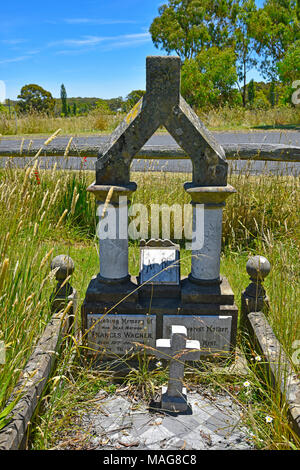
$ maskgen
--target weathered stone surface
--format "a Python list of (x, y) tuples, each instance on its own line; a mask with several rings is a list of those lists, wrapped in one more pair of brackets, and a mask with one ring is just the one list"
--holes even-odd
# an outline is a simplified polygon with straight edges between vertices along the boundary
[(269, 301), (262, 283), (264, 279), (270, 272), (271, 266), (268, 260), (264, 257), (259, 255), (250, 258), (246, 264), (246, 268), (251, 280), (252, 281), (242, 293), (241, 298), (241, 305), (242, 323), (245, 323), (246, 315), (251, 312), (265, 311), (268, 310), (269, 305)]
[(90, 282), (87, 289), (85, 298), (86, 302), (92, 302), (117, 303), (123, 300), (126, 303), (136, 303), (138, 300), (137, 284), (133, 282), (134, 278), (132, 280), (129, 278), (123, 282), (99, 282), (99, 275), (93, 277)]
[(55, 275), (58, 282), (50, 297), (51, 312), (55, 313), (59, 312), (65, 308), (72, 301), (72, 305), (68, 312), (67, 324), (69, 332), (74, 327), (78, 330), (77, 318), (75, 318), (75, 313), (77, 309), (77, 291), (71, 286), (70, 282), (66, 282), (67, 277), (71, 276), (75, 269), (75, 265), (71, 257), (62, 254), (55, 257), (51, 263), (51, 270), (56, 270)]
[(52, 260), (51, 265), (51, 270), (57, 269), (56, 273), (55, 275), (57, 280), (64, 280), (70, 275), (72, 275), (75, 269), (75, 266), (73, 261), (72, 258), (66, 255), (62, 254), (57, 256)]
[[(251, 436), (250, 429), (246, 428), (241, 419), (242, 409), (233, 395), (222, 392), (217, 394), (208, 387), (198, 392), (196, 387), (189, 385), (189, 403), (191, 414), (162, 413), (156, 400), (152, 404), (150, 414), (148, 402), (136, 401), (134, 396), (130, 396), (125, 392), (118, 391), (115, 395), (104, 395), (102, 389), (98, 394), (95, 401), (84, 414), (80, 413), (80, 418), (71, 423), (71, 428), (64, 438), (60, 438), (55, 444), (57, 449), (66, 450), (80, 450), (91, 449), (109, 452), (112, 461), (118, 457), (113, 455), (115, 450), (121, 451), (128, 449), (150, 451), (157, 451), (157, 462), (165, 449), (169, 452), (173, 450), (178, 451), (184, 456), (186, 450), (191, 455), (197, 450), (250, 450), (254, 448), (254, 440)], [(186, 454), (185, 463), (192, 462)]]
[(198, 340), (201, 345), (201, 355), (207, 355), (215, 353), (227, 353), (230, 351), (230, 347), (232, 332), (232, 317), (228, 316), (212, 315), (208, 316), (202, 315), (164, 315), (163, 320), (163, 337), (169, 337), (173, 325), (183, 325), (187, 330), (187, 337), (192, 340)]
[(32, 355), (31, 356), (9, 401), (10, 402), (17, 397), (21, 389), (22, 392), (20, 399), (10, 414), (11, 420), (0, 432), (0, 450), (18, 450), (24, 439), (28, 425), (32, 417), (39, 400), (51, 371), (56, 357), (56, 352), (60, 344), (61, 333), (66, 330), (66, 323), (63, 319), (62, 314), (54, 316), (48, 324)]
[(147, 58), (146, 63), (147, 86), (145, 95), (135, 106), (112, 134), (108, 142), (99, 154), (96, 166), (96, 185), (115, 184), (125, 185), (129, 183), (130, 167), (131, 160), (139, 151), (160, 125), (164, 125), (177, 142), (191, 158), (193, 165), (193, 184), (200, 186), (227, 186), (227, 164), (224, 150), (185, 101), (180, 95), (180, 57), (164, 57), (156, 56)]
[(192, 282), (187, 278), (183, 278), (181, 281), (181, 299), (182, 303), (208, 303), (213, 304), (234, 305), (234, 294), (226, 277), (222, 277), (220, 284), (208, 285), (199, 285)]
[(178, 104), (180, 97), (180, 80), (181, 62), (178, 56), (148, 56), (146, 59), (146, 99), (149, 103), (156, 102), (159, 106), (162, 116), (165, 112), (166, 118), (169, 114), (170, 108)]
[[(119, 205), (119, 198), (124, 196), (129, 201), (133, 192), (137, 190), (137, 184), (134, 182), (130, 182), (125, 186), (121, 186), (113, 185), (113, 191), (110, 201), (110, 204), (114, 204)], [(111, 185), (98, 185), (93, 182), (87, 189), (87, 191), (93, 193), (98, 203), (105, 202), (109, 191), (112, 187)]]
[(207, 204), (224, 205), (225, 200), (232, 194), (237, 192), (231, 185), (222, 186), (218, 187), (214, 186), (195, 186), (194, 183), (188, 182), (184, 184), (184, 188), (189, 195), (191, 196), (193, 203), (203, 204)]
[(249, 274), (250, 278), (253, 282), (257, 281), (261, 281), (270, 273), (271, 267), (270, 263), (269, 262), (265, 257), (259, 255), (255, 255), (257, 256), (252, 257), (247, 261), (246, 268), (248, 274)]
[(172, 109), (172, 113), (164, 124), (166, 128), (176, 141), (181, 148), (187, 153), (191, 159), (193, 167), (193, 184), (197, 186), (226, 186), (227, 182), (227, 178), (228, 162), (227, 164), (224, 150), (211, 133), (204, 125), (196, 114), (181, 96), (178, 105)]
[(300, 380), (293, 368), (288, 358), (269, 323), (265, 315), (261, 312), (251, 312), (247, 317), (249, 331), (252, 339), (257, 350), (261, 352), (265, 360), (263, 364), (267, 371), (267, 376), (272, 378), (273, 382), (279, 384), (280, 390), (283, 397), (288, 406), (288, 413), (292, 427), (295, 433), (300, 437)]
[(122, 355), (126, 354), (129, 350), (138, 348), (134, 343), (138, 343), (145, 344), (155, 348), (156, 330), (156, 319), (155, 315), (136, 315), (126, 314), (110, 315), (112, 314), (102, 315), (91, 314), (87, 316), (88, 347), (92, 349), (88, 352), (98, 351), (107, 354), (112, 353)]

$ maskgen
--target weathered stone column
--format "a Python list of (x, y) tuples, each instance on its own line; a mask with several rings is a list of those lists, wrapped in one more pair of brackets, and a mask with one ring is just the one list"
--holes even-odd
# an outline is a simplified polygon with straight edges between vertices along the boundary
[(222, 234), (222, 214), (226, 198), (236, 191), (231, 185), (217, 187), (209, 186), (203, 187), (195, 186), (191, 183), (185, 183), (185, 190), (192, 196), (193, 212), (193, 239), (191, 247), (192, 249), (191, 272), (189, 277), (192, 282), (207, 284), (215, 284), (220, 283), (220, 258)]
[(267, 277), (271, 269), (271, 266), (269, 262), (264, 256), (256, 255), (248, 260), (246, 265), (246, 269), (251, 281), (247, 288), (242, 292), (241, 299), (241, 313), (242, 319), (245, 319), (249, 313), (254, 312), (258, 312), (260, 311), (265, 312), (269, 307), (269, 300), (267, 296), (266, 292), (262, 284), (263, 280)]
[[(136, 190), (136, 183), (130, 183), (124, 187), (118, 186), (91, 185), (87, 190), (95, 195), (98, 207), (97, 214), (99, 218), (97, 233), (99, 237), (99, 251), (100, 271), (98, 276), (98, 280), (103, 282), (118, 281), (120, 282), (129, 280), (128, 267), (128, 206), (132, 192)], [(110, 188), (113, 188), (112, 194), (108, 195)]]
[[(61, 311), (67, 307), (68, 303), (72, 301), (72, 305), (68, 313), (67, 331), (70, 331), (74, 324), (77, 306), (77, 292), (71, 285), (67, 279), (72, 275), (75, 269), (74, 263), (71, 257), (62, 254), (55, 257), (51, 263), (51, 269), (56, 271), (55, 275), (57, 282), (56, 286), (50, 297), (51, 312), (55, 313)], [(77, 326), (75, 321), (75, 330), (77, 330)]]

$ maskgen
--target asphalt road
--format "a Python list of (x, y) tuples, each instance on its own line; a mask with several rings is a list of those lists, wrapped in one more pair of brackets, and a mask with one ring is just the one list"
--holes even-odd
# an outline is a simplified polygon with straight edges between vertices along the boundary
[[(225, 131), (213, 133), (221, 145), (229, 143), (258, 143), (283, 144), (287, 145), (300, 146), (300, 130), (293, 131), (281, 130), (281, 131), (225, 132)], [(290, 174), (300, 175), (300, 163), (267, 162), (259, 161), (246, 161), (237, 160), (229, 162), (230, 168), (235, 172), (246, 171), (255, 174), (266, 172)], [(190, 160), (155, 160), (154, 162), (143, 160), (133, 160), (132, 167), (132, 171), (161, 171), (184, 172), (190, 172), (192, 168)], [(79, 169), (82, 167), (93, 170), (94, 166), (95, 158), (88, 158), (86, 163), (83, 165), (81, 159), (74, 157), (69, 157), (67, 161), (63, 158), (56, 158), (55, 160), (60, 168)], [(152, 145), (176, 145), (175, 141), (168, 133), (163, 134), (156, 134), (149, 139), (148, 143)], [(88, 141), (91, 146), (101, 146), (107, 140), (109, 136), (90, 136), (86, 137), (74, 137), (73, 142), (75, 145), (83, 140)], [(21, 139), (9, 138), (2, 138), (0, 144), (1, 150), (12, 148), (20, 149)], [(55, 143), (65, 149), (69, 140), (69, 136), (60, 136), (55, 139)], [(49, 157), (41, 157), (41, 166), (51, 168), (55, 162)], [(15, 158), (14, 163), (21, 168), (27, 161), (23, 158)], [(36, 147), (42, 146), (45, 140), (44, 138), (32, 139)], [(5, 165), (6, 160), (3, 156), (0, 160), (0, 166)], [(24, 143), (24, 149), (29, 143), (30, 139), (26, 139)]]

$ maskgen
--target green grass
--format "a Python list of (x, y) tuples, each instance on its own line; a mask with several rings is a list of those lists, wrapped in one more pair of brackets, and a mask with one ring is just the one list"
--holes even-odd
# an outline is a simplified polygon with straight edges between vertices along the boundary
[[(98, 242), (95, 236), (95, 200), (85, 189), (94, 179), (93, 172), (80, 172), (39, 170), (37, 166), (26, 170), (0, 169), (0, 234), (0, 339), (6, 343), (8, 361), (0, 367), (0, 414), (5, 408), (6, 402), (19, 377), (20, 373), (50, 317), (49, 298), (56, 281), (50, 273), (50, 262), (53, 257), (62, 253), (70, 255), (75, 263), (75, 271), (72, 277), (72, 284), (78, 291), (80, 306), (83, 301), (88, 283), (98, 271)], [(230, 182), (238, 192), (229, 198), (224, 213), (221, 271), (229, 280), (239, 306), (241, 291), (250, 283), (245, 268), (248, 257), (254, 254), (265, 255), (271, 263), (273, 269), (264, 283), (270, 299), (269, 321), (288, 355), (293, 355), (293, 341), (299, 339), (300, 321), (298, 313), (299, 285), (299, 209), (300, 205), (299, 178), (283, 176), (270, 176), (230, 175)], [(95, 405), (94, 396), (100, 389), (110, 394), (124, 385), (124, 380), (115, 383), (109, 368), (94, 372), (78, 353), (80, 346), (75, 338), (63, 348), (55, 375), (49, 382), (47, 393), (42, 399), (38, 415), (34, 422), (30, 444), (32, 448), (51, 448), (62, 435), (61, 428), (68, 429), (87, 407)], [(213, 365), (209, 363), (195, 370), (186, 372), (187, 380), (228, 391), (243, 408), (243, 418), (254, 434), (258, 448), (282, 449), (300, 445), (289, 429), (285, 410), (282, 406), (279, 390), (272, 388), (260, 369), (261, 365), (254, 360), (247, 380), (251, 385), (245, 388), (245, 378), (214, 373)], [(183, 182), (191, 179), (189, 174), (154, 173), (150, 175), (135, 172), (132, 177), (139, 185), (132, 202), (144, 203), (149, 210), (151, 203), (183, 204), (191, 202), (183, 188)], [(134, 393), (149, 396), (166, 378), (166, 371), (149, 369), (146, 358), (142, 363), (125, 378), (125, 382)], [(129, 272), (134, 275), (139, 273), (139, 248), (137, 242), (129, 242)], [(181, 273), (186, 276), (190, 270), (190, 255), (181, 243)], [(266, 416), (273, 417), (272, 423), (266, 423)], [(34, 170), (38, 170), (38, 181)]]

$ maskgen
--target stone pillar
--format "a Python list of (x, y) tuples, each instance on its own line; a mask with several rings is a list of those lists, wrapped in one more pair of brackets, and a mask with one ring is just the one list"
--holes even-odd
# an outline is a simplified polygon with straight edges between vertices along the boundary
[[(77, 303), (77, 292), (71, 285), (67, 278), (73, 274), (75, 267), (74, 263), (71, 257), (62, 254), (57, 256), (52, 260), (51, 265), (51, 270), (56, 270), (55, 275), (57, 282), (56, 289), (51, 293), (50, 299), (51, 311), (54, 313), (64, 310), (70, 301), (72, 301), (72, 306), (68, 313), (68, 319), (67, 330), (70, 331), (73, 326), (76, 313)], [(77, 329), (77, 325), (75, 323), (75, 329)]]
[[(220, 268), (220, 255), (221, 247), (222, 225), (222, 211), (223, 207), (218, 205), (210, 205), (204, 204), (201, 210), (204, 211), (200, 223), (197, 220), (197, 214), (199, 216), (199, 212), (195, 203), (193, 203), (193, 233), (196, 234), (196, 240), (192, 242), (191, 278), (194, 279), (210, 282), (219, 280)], [(203, 235), (198, 233), (203, 229)]]
[(203, 284), (216, 284), (220, 283), (220, 260), (222, 233), (222, 214), (225, 203), (225, 199), (233, 193), (237, 191), (230, 185), (217, 187), (197, 187), (190, 183), (185, 183), (185, 190), (192, 196), (193, 212), (193, 227), (194, 237), (191, 247), (192, 251), (191, 270), (189, 278), (192, 282)]
[(97, 214), (100, 220), (98, 224), (99, 248), (99, 253), (100, 269), (98, 279), (101, 282), (124, 282), (129, 280), (128, 267), (128, 206), (132, 192), (136, 190), (136, 183), (130, 183), (126, 186), (106, 186), (93, 184), (87, 190), (95, 195), (98, 207)]
[[(127, 203), (122, 205), (115, 204), (106, 210), (108, 211), (112, 210), (111, 218), (108, 213), (108, 218), (114, 219), (116, 225), (115, 228), (116, 231), (115, 238), (103, 238), (99, 237), (99, 250), (100, 272), (100, 278), (105, 279), (118, 279), (127, 278), (128, 274), (128, 208)], [(100, 220), (104, 205), (105, 204), (101, 203), (98, 206), (98, 215)], [(105, 224), (105, 217), (102, 222)]]
[(268, 310), (269, 301), (262, 283), (264, 279), (269, 273), (271, 269), (271, 266), (269, 262), (265, 257), (257, 255), (257, 256), (252, 257), (247, 261), (246, 268), (247, 272), (249, 275), (251, 282), (246, 289), (242, 292), (241, 301), (241, 308), (242, 320), (246, 320), (245, 319), (249, 313), (254, 312), (264, 311)]

